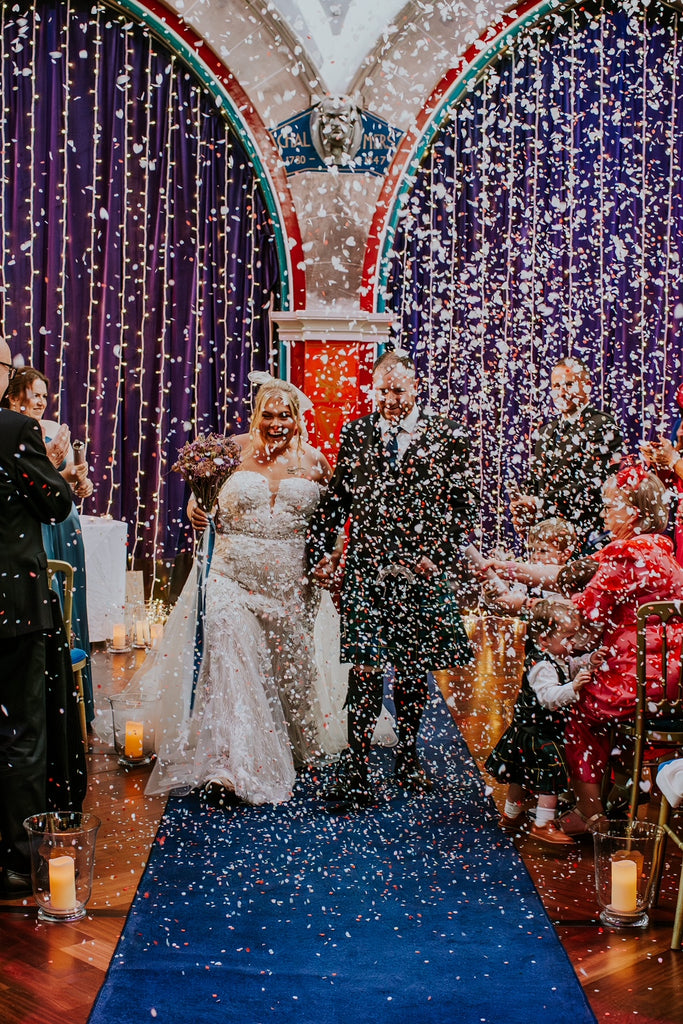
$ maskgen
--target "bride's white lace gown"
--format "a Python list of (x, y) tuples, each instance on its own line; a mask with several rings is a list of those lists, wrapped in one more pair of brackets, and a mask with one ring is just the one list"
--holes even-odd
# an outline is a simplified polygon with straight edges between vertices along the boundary
[[(163, 646), (130, 686), (159, 700), (156, 730), (157, 761), (146, 792), (164, 792), (176, 787), (201, 785), (211, 778), (226, 779), (241, 799), (254, 804), (283, 802), (291, 796), (296, 766), (340, 751), (346, 744), (345, 716), (342, 710), (347, 678), (338, 661), (338, 619), (327, 593), (319, 610), (320, 592), (304, 579), (305, 533), (320, 498), (319, 484), (298, 476), (282, 480), (274, 496), (264, 476), (250, 471), (237, 471), (228, 479), (219, 496), (218, 530), (206, 582), (203, 658), (191, 711), (191, 702), (197, 582), (193, 571), (167, 623)], [(385, 722), (381, 732), (386, 742), (391, 742), (392, 730)]]

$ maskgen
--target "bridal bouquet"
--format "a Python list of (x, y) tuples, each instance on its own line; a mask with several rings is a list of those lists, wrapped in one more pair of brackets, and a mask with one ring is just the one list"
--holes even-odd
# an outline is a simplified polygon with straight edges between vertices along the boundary
[(207, 514), (211, 513), (217, 501), (218, 495), (224, 483), (240, 464), (241, 458), (241, 448), (228, 437), (216, 434), (199, 435), (194, 441), (188, 443), (179, 451), (176, 463), (172, 466), (172, 470), (180, 473), (189, 485), (198, 504)]

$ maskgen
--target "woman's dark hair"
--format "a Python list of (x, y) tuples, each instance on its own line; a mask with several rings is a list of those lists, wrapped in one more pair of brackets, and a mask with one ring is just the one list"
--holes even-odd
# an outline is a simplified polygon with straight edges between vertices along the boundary
[(22, 400), (35, 382), (37, 380), (43, 381), (49, 393), (49, 380), (42, 372), (31, 366), (25, 366), (18, 370), (14, 377), (9, 383), (3, 402), (3, 406), (8, 408), (10, 404), (10, 399), (15, 399)]

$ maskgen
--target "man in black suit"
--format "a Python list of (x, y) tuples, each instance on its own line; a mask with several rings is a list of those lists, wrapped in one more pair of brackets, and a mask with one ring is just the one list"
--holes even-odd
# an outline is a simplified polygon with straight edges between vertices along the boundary
[[(23, 820), (30, 815), (46, 810), (46, 760), (45, 631), (54, 628), (47, 575), (47, 560), (42, 541), (41, 523), (60, 522), (70, 514), (71, 489), (48, 460), (39, 424), (33, 419), (3, 408), (0, 412), (0, 867), (0, 898), (11, 899), (31, 895), (30, 860)], [(0, 398), (4, 395), (14, 370), (8, 344), (0, 339)]]
[(587, 367), (576, 358), (568, 357), (559, 361), (551, 371), (551, 395), (558, 414), (539, 428), (529, 474), (530, 484), (527, 494), (520, 494), (512, 499), (510, 506), (514, 525), (519, 533), (525, 533), (533, 522), (558, 515), (571, 522), (575, 527), (581, 553), (588, 554), (604, 528), (602, 524), (602, 487), (607, 477), (617, 468), (623, 444), (621, 433), (612, 415), (590, 405), (591, 381)]
[(416, 406), (417, 383), (413, 361), (397, 352), (386, 352), (376, 363), (372, 374), (378, 412), (344, 425), (336, 470), (315, 517), (308, 540), (308, 563), (318, 584), (327, 586), (336, 569), (338, 541), (347, 522), (350, 526), (341, 597), (342, 625), (341, 658), (351, 664), (347, 702), (349, 747), (341, 761), (336, 781), (324, 795), (332, 801), (358, 807), (371, 803), (372, 795), (368, 782), (368, 760), (372, 735), (382, 704), (384, 668), (394, 668), (394, 698), (399, 739), (395, 768), (397, 783), (414, 792), (426, 792), (433, 785), (417, 758), (416, 739), (428, 694), (426, 671), (450, 668), (471, 657), (448, 575), (459, 557), (459, 548), (473, 521), (477, 502), (468, 482), (468, 446), (459, 425)]

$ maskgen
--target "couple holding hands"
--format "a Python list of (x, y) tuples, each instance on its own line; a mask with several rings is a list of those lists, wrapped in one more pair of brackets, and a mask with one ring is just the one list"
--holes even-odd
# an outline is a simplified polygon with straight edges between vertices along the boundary
[[(416, 740), (428, 696), (427, 671), (448, 668), (470, 658), (469, 646), (448, 579), (477, 504), (468, 482), (468, 445), (458, 424), (416, 406), (417, 382), (413, 362), (395, 350), (379, 357), (372, 372), (377, 412), (346, 424), (334, 474), (323, 454), (307, 443), (299, 391), (290, 384), (261, 375), (249, 434), (234, 438), (241, 448), (241, 462), (220, 491), (210, 565), (204, 572), (203, 646), (198, 677), (192, 670), (198, 584), (191, 577), (170, 616), (164, 647), (130, 686), (157, 699), (157, 761), (146, 792), (162, 792), (179, 787), (202, 787), (211, 803), (276, 803), (290, 799), (298, 768), (335, 758), (335, 771), (322, 795), (334, 810), (360, 809), (375, 800), (367, 768), (371, 743), (396, 740), (382, 710), (384, 672), (391, 666), (398, 738), (395, 781), (409, 792), (425, 793), (433, 786), (417, 755)], [(341, 625), (326, 590), (338, 581), (342, 551)], [(204, 531), (210, 522), (205, 512), (191, 499), (188, 511), (194, 528)]]

